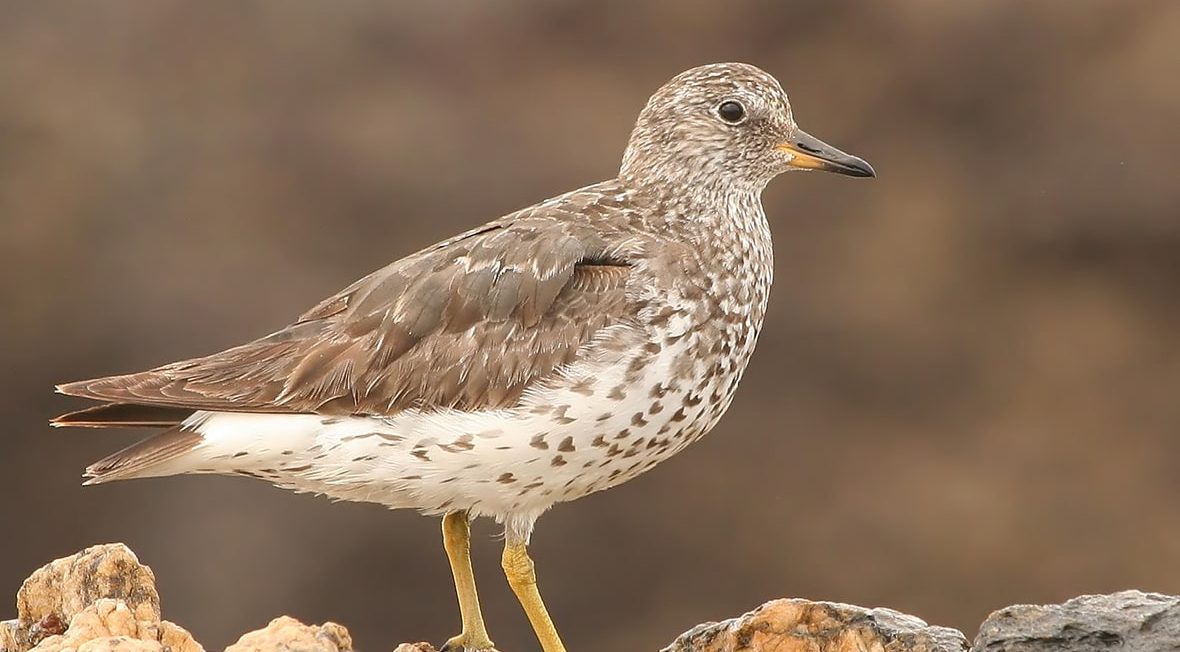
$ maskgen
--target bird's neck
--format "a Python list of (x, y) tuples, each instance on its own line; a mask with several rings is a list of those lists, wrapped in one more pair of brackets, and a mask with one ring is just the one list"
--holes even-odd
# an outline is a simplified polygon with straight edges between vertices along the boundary
[(706, 181), (702, 179), (693, 180), (660, 175), (626, 176), (621, 174), (618, 181), (637, 203), (648, 207), (644, 212), (645, 219), (658, 231), (674, 233), (703, 249), (729, 246), (737, 241), (764, 245), (769, 254), (770, 232), (761, 203), (761, 194), (765, 184), (748, 184), (728, 182), (714, 175)]
[(698, 155), (692, 156), (679, 155), (675, 150), (652, 154), (648, 152), (636, 152), (634, 148), (629, 148), (625, 154), (618, 175), (619, 181), (625, 186), (638, 189), (665, 188), (678, 192), (684, 189), (706, 201), (712, 199), (717, 203), (729, 196), (752, 194), (757, 198), (769, 183), (771, 176), (764, 178), (749, 178), (733, 174), (729, 164), (722, 158), (712, 158)]
[(713, 283), (714, 290), (720, 294), (748, 298), (760, 324), (764, 312), (773, 273), (773, 250), (770, 230), (761, 202), (761, 188), (740, 187), (729, 185), (691, 187), (648, 179), (642, 183), (620, 178), (621, 183), (636, 205), (643, 207), (640, 212), (651, 231), (690, 245), (701, 262), (706, 263), (716, 276)]

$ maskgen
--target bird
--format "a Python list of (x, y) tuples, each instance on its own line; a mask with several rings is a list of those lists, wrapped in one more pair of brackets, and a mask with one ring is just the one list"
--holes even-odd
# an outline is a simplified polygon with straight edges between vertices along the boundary
[(272, 334), (210, 355), (174, 362), (145, 371), (61, 384), (58, 393), (99, 402), (53, 419), (52, 426), (156, 428), (160, 431), (87, 467), (85, 484), (183, 474), (252, 476), (282, 488), (442, 516), (443, 541), (458, 598), (461, 631), (443, 646), (449, 652), (493, 650), (480, 608), (470, 558), (470, 521), (490, 517), (504, 527), (503, 571), (545, 652), (566, 650), (541, 597), (528, 547), (537, 519), (553, 506), (625, 483), (673, 456), (711, 430), (725, 413), (754, 350), (766, 310), (773, 273), (772, 238), (760, 194), (774, 177), (791, 170), (820, 170), (856, 177), (876, 176), (869, 163), (824, 143), (797, 127), (786, 93), (774, 77), (751, 64), (721, 63), (695, 67), (672, 78), (650, 97), (635, 122), (616, 177), (547, 199), (420, 250), (363, 277)]

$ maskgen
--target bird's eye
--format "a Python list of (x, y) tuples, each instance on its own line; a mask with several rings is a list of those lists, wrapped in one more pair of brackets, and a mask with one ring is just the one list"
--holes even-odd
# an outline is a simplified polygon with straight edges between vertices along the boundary
[(746, 114), (745, 108), (740, 102), (733, 100), (726, 100), (719, 105), (717, 109), (718, 116), (724, 121), (731, 124), (736, 124), (742, 121)]

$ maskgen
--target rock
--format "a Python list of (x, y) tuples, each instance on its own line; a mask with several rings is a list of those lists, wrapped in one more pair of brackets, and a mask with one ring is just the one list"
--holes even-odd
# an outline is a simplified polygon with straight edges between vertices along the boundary
[(101, 598), (121, 599), (133, 612), (137, 620), (159, 621), (161, 617), (159, 599), (152, 570), (141, 564), (132, 551), (123, 544), (107, 544), (90, 547), (72, 556), (56, 560), (34, 572), (22, 585), (17, 595), (18, 621), (29, 624), (56, 620), (66, 624), (78, 613)]
[(352, 652), (352, 641), (347, 629), (336, 623), (328, 622), (318, 626), (306, 625), (295, 619), (287, 616), (282, 616), (271, 621), (266, 628), (247, 633), (236, 642), (228, 647), (225, 652)]
[(204, 652), (187, 631), (162, 619), (154, 575), (150, 568), (141, 564), (132, 552), (123, 544), (110, 544), (88, 548), (72, 556), (56, 560), (36, 571), (23, 583), (17, 595), (18, 619), (0, 623), (0, 652), (98, 652), (107, 650), (125, 652)]
[(1180, 649), (1180, 597), (1131, 590), (1107, 595), (1088, 595), (1075, 598), (1058, 605), (1015, 605), (994, 612), (983, 623), (972, 647), (972, 652), (1076, 652), (1115, 649), (1125, 652), (1151, 652)]
[[(185, 629), (162, 619), (154, 574), (122, 543), (93, 547), (41, 567), (24, 582), (17, 595), (18, 619), (0, 622), (0, 652), (205, 652)], [(769, 602), (745, 615), (721, 622), (699, 625), (678, 638), (662, 652), (968, 652), (966, 640), (958, 630), (928, 625), (918, 618), (887, 609), (871, 609), (836, 603), (785, 599)], [(1083, 596), (1055, 606), (1016, 605), (993, 613), (983, 624), (970, 652), (1089, 652), (1117, 648), (1122, 652), (1150, 652), (1180, 649), (1180, 597), (1127, 591), (1108, 595)], [(285, 615), (270, 622), (266, 628), (245, 634), (224, 652), (352, 652), (352, 639), (346, 628), (333, 622), (309, 626)], [(404, 643), (393, 652), (439, 652), (428, 643)]]
[(6, 652), (10, 650), (17, 650), (21, 649), (21, 644), (17, 636), (19, 629), (19, 622), (14, 620), (0, 622), (0, 652)]
[(661, 652), (731, 652), (735, 650), (754, 652), (964, 652), (968, 647), (963, 633), (953, 629), (928, 625), (920, 619), (887, 609), (870, 609), (837, 603), (813, 602), (797, 599), (782, 599), (769, 602), (742, 616), (721, 622), (700, 625), (682, 635)]
[(182, 629), (171, 623), (157, 620), (136, 620), (135, 615), (127, 603), (122, 600), (102, 598), (76, 614), (63, 634), (49, 635), (32, 648), (31, 652), (64, 652), (76, 650), (117, 650), (155, 652), (203, 652), (202, 648)]

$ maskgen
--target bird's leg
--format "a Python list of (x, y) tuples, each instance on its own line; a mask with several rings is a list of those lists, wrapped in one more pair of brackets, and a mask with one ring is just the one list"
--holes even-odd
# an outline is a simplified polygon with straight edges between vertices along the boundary
[(453, 575), (462, 621), (462, 630), (460, 634), (447, 641), (443, 648), (443, 652), (464, 652), (470, 650), (489, 650), (494, 647), (487, 634), (482, 616), (470, 558), (470, 539), (469, 514), (465, 511), (448, 512), (443, 519), (443, 539)]
[(526, 544), (522, 542), (513, 542), (510, 538), (505, 545), (502, 558), (502, 566), (509, 584), (516, 595), (530, 621), (544, 652), (565, 652), (565, 648), (545, 607), (537, 587), (534, 565), (528, 554)]

